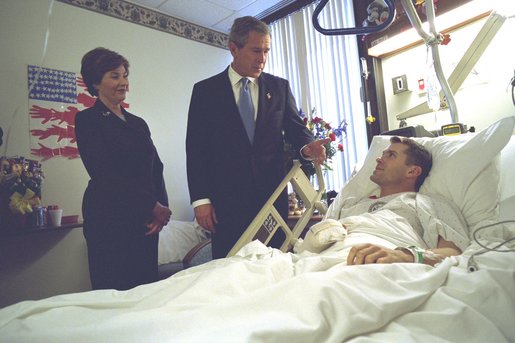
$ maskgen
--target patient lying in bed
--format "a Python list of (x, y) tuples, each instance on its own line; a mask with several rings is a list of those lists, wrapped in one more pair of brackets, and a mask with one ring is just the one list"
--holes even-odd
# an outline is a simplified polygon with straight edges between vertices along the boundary
[[(515, 155), (515, 135), (512, 139), (511, 157), (499, 165), (509, 172), (500, 182), (495, 157), (512, 136), (515, 117), (510, 117), (473, 136), (431, 138), (424, 142), (433, 154), (434, 167), (419, 192), (404, 190), (388, 198), (369, 178), (370, 174), (392, 181), (389, 169), (395, 162), (373, 161), (389, 144), (386, 137), (375, 137), (364, 165), (341, 191), (329, 209), (325, 221), (310, 229), (311, 236), (319, 234), (336, 242), (319, 254), (306, 251), (298, 254), (282, 253), (253, 240), (241, 248), (234, 257), (219, 259), (182, 271), (167, 279), (126, 291), (104, 290), (62, 295), (36, 301), (24, 301), (0, 310), (0, 342), (125, 342), (132, 341), (171, 342), (270, 342), (414, 341), (437, 341), (498, 342), (513, 341), (514, 298), (513, 294), (514, 252), (486, 251), (477, 241), (462, 250), (468, 236), (458, 224), (462, 212), (471, 233), (486, 222), (498, 222), (499, 189), (509, 190), (501, 199), (509, 200), (513, 195), (513, 163)], [(365, 244), (385, 250), (414, 245), (424, 249), (439, 249), (442, 240), (447, 241), (457, 255), (461, 249), (464, 254), (446, 259), (433, 268), (426, 264), (405, 263), (370, 264), (358, 266), (344, 266), (348, 252), (355, 246)], [(515, 234), (514, 226), (482, 231), (481, 243), (493, 247)], [(476, 254), (480, 270), (471, 274), (467, 269), (471, 254)], [(443, 201), (433, 193), (441, 194), (453, 202)], [(456, 168), (467, 165), (456, 179)], [(400, 224), (401, 229), (393, 229), (393, 223)], [(475, 158), (481, 148), (481, 159)], [(374, 193), (379, 199), (369, 199)], [(354, 210), (364, 214), (355, 216)]]
[[(377, 165), (369, 179), (381, 187), (379, 194), (365, 198), (348, 197), (338, 202), (332, 212), (336, 214), (329, 223), (325, 222), (313, 226), (307, 236), (305, 240), (296, 245), (295, 251), (311, 250), (317, 252), (336, 241), (342, 241), (332, 249), (349, 248), (347, 264), (410, 262), (424, 263), (434, 265), (446, 257), (458, 255), (468, 246), (469, 242), (466, 223), (458, 208), (442, 196), (421, 194), (417, 193), (432, 165), (430, 153), (422, 146), (411, 139), (392, 137), (390, 146), (376, 159)], [(328, 234), (327, 231), (341, 230), (346, 229), (346, 237)], [(326, 239), (326, 244), (312, 244), (318, 239)]]

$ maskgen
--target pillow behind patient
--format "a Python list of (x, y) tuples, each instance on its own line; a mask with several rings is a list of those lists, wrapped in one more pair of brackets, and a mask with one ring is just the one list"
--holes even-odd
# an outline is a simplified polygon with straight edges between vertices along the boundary
[[(499, 196), (499, 166), (498, 157), (499, 153), (508, 142), (513, 132), (515, 124), (515, 117), (511, 116), (500, 120), (477, 134), (465, 134), (457, 136), (443, 136), (435, 138), (412, 138), (427, 148), (433, 156), (433, 168), (419, 191), (426, 194), (436, 193), (440, 194), (451, 200), (458, 206), (466, 220), (469, 228), (473, 228), (479, 222), (496, 216), (498, 210)], [(369, 179), (376, 165), (376, 159), (389, 144), (390, 136), (375, 136), (373, 140), (363, 166), (342, 190), (328, 210), (327, 218), (338, 218), (339, 206), (342, 200), (351, 195), (361, 197), (366, 197), (379, 192), (379, 187)]]

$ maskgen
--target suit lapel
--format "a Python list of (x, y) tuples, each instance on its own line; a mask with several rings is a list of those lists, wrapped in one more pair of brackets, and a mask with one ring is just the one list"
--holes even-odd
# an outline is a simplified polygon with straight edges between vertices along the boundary
[(258, 109), (256, 119), (256, 124), (255, 141), (259, 136), (259, 132), (265, 127), (267, 122), (269, 119), (268, 117), (270, 113), (269, 108), (270, 110), (270, 106), (272, 99), (273, 93), (265, 79), (262, 74), (258, 79), (259, 90)]

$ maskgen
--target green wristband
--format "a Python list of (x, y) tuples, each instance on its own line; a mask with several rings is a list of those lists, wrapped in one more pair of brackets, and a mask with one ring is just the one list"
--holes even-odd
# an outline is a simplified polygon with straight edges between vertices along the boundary
[(415, 246), (411, 246), (407, 248), (412, 252), (412, 253), (414, 257), (414, 262), (417, 263), (423, 263), (423, 258), (425, 250)]

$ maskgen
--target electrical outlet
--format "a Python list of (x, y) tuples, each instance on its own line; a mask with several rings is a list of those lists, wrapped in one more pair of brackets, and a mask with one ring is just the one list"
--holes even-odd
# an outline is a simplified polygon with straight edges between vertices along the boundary
[(406, 75), (402, 75), (397, 77), (392, 78), (393, 94), (397, 94), (405, 92), (409, 90), (408, 88), (407, 79)]

